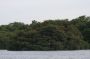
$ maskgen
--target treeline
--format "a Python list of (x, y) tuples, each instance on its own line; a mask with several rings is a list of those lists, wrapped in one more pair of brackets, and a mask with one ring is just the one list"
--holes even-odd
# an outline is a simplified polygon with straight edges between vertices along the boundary
[(58, 19), (54, 20), (47, 20), (43, 22), (38, 22), (34, 20), (30, 25), (28, 24), (26, 24), (18, 22), (11, 23), (7, 25), (1, 25), (0, 28), (0, 49), (3, 50), (3, 49), (6, 50), (6, 49), (9, 50), (22, 50), (20, 51), (27, 50), (40, 50), (44, 51), (53, 50), (77, 50), (86, 49), (90, 49), (90, 17), (82, 16), (79, 17), (75, 19), (73, 19), (70, 21), (67, 19), (62, 20)]

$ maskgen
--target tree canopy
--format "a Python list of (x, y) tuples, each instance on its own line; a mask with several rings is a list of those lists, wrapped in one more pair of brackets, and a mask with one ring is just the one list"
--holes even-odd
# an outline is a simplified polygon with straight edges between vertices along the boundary
[(19, 51), (28, 50), (40, 50), (44, 51), (53, 50), (75, 50), (86, 49), (90, 49), (90, 17), (82, 16), (79, 17), (75, 19), (70, 20), (72, 21), (68, 21), (68, 19), (62, 20), (59, 19), (55, 20), (47, 20), (43, 22), (38, 22), (34, 20), (31, 24), (26, 24), (18, 22), (11, 23), (7, 25), (1, 25), (0, 28), (0, 49), (15, 50), (21, 50)]

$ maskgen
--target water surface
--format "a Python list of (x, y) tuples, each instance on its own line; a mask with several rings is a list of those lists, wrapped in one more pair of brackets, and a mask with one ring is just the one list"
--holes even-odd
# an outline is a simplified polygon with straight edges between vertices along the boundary
[(5, 51), (1, 50), (0, 53), (0, 59), (90, 59), (90, 50), (84, 50), (70, 51), (11, 51), (3, 50)]

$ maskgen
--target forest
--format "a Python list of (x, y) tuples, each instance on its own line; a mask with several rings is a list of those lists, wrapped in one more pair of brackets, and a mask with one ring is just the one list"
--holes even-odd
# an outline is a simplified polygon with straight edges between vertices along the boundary
[(16, 51), (46, 51), (61, 50), (79, 50), (90, 49), (90, 17), (88, 16), (80, 16), (76, 18), (71, 20), (67, 19), (62, 19), (48, 20), (41, 22), (39, 22), (35, 20), (33, 20), (31, 24), (26, 24), (19, 22), (9, 23), (11, 24), (5, 25), (0, 25), (0, 50), (9, 50), (13, 51), (11, 50)]

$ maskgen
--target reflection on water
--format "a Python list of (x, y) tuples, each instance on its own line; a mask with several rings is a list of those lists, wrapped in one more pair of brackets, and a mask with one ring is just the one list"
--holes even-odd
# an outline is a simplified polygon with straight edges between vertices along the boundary
[(5, 51), (1, 50), (0, 53), (0, 59), (90, 59), (90, 50), (86, 50), (74, 51), (11, 51), (3, 50)]

